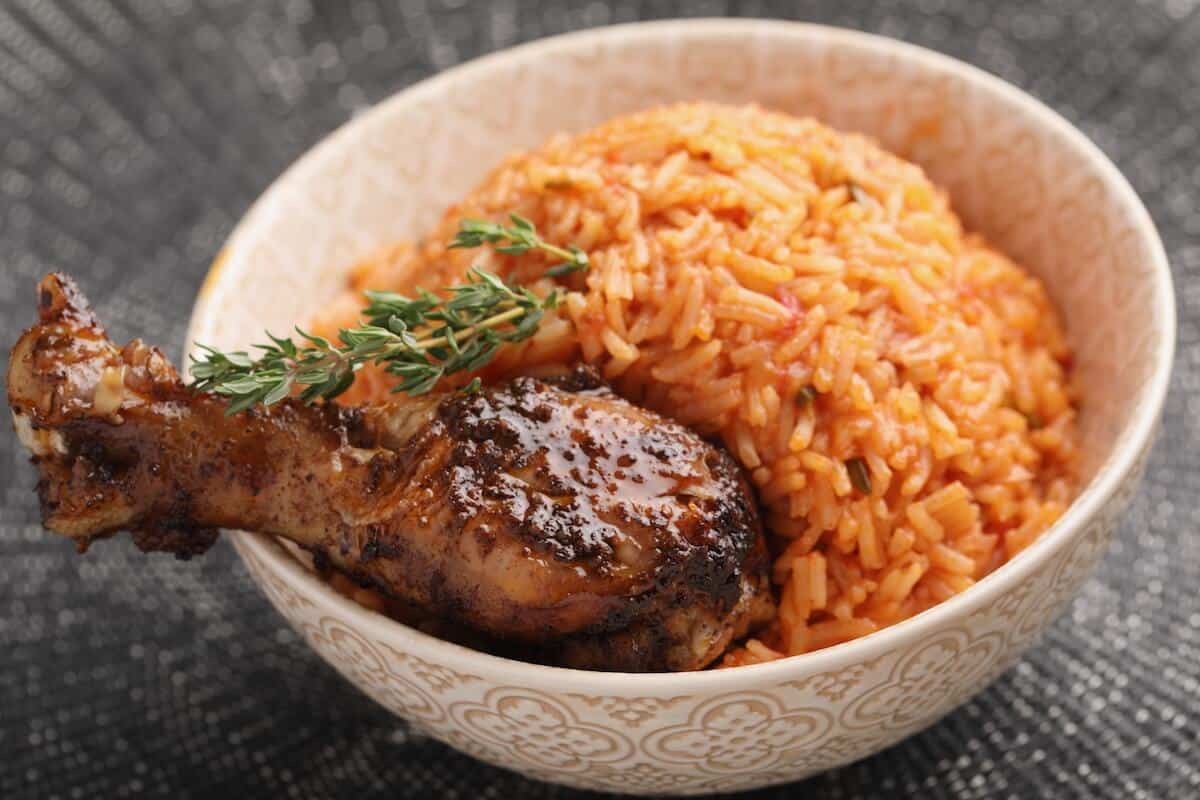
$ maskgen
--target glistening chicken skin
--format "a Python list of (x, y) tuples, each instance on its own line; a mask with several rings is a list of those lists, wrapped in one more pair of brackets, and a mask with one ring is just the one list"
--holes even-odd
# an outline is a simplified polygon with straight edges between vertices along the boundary
[(444, 620), (509, 644), (531, 660), (582, 668), (631, 671), (672, 671), (704, 668), (730, 644), (773, 616), (766, 548), (751, 491), (733, 459), (685, 428), (622, 400), (584, 369), (555, 380), (520, 378), (473, 393), (432, 394), (359, 409), (289, 400), (228, 416), (224, 398), (188, 389), (162, 353), (135, 340), (121, 349), (110, 342), (71, 279), (51, 273), (38, 286), (39, 323), (24, 334), (11, 352), (7, 391), (19, 437), (33, 453), (44, 525), (86, 547), (94, 540), (128, 529), (142, 550), (163, 550), (185, 557), (205, 552), (222, 528), (257, 531), (288, 539), (355, 580)]

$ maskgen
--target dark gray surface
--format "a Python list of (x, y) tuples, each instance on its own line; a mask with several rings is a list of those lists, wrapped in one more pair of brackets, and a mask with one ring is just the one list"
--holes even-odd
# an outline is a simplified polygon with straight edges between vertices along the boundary
[[(356, 110), (453, 63), (525, 40), (597, 24), (685, 14), (787, 16), (880, 32), (972, 61), (1032, 92), (1084, 128), (1129, 176), (1161, 228), (1175, 273), (1181, 313), (1179, 355), (1165, 430), (1144, 488), (1100, 572), (1045, 640), (988, 691), (936, 727), (872, 759), (762, 797), (1200, 797), (1200, 553), (1195, 498), (1200, 493), (1198, 405), (1188, 394), (1200, 384), (1200, 164), (1200, 12), (1195, 1), (1018, 3), (975, 0), (768, 2), (348, 2), (185, 0), (5, 0), (0, 5), (0, 344), (6, 349), (33, 316), (32, 286), (47, 269), (65, 269), (78, 277), (118, 338), (140, 334), (179, 353), (188, 309), (208, 262), (246, 206), (288, 163)], [(567, 797), (575, 794), (484, 766), (413, 733), (343, 681), (300, 642), (258, 593), (226, 543), (190, 565), (136, 554), (126, 538), (98, 546), (83, 559), (38, 526), (30, 470), (7, 425), (0, 429), (0, 797), (252, 796), (289, 797)]]

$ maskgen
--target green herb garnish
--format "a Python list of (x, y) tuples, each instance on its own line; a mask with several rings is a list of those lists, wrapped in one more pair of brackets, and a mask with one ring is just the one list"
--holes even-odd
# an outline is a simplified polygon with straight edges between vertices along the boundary
[(853, 457), (845, 461), (845, 465), (847, 469), (849, 478), (852, 484), (857, 490), (866, 495), (871, 493), (872, 487), (869, 470), (865, 461), (860, 457)]
[(796, 397), (796, 405), (800, 408), (804, 408), (811, 404), (817, 397), (817, 391), (812, 385), (805, 385), (798, 390)]
[[(401, 380), (392, 391), (418, 395), (430, 391), (441, 377), (458, 372), (476, 370), (488, 363), (503, 344), (527, 339), (535, 333), (545, 310), (557, 307), (558, 292), (541, 299), (525, 288), (511, 287), (494, 275), (472, 267), (467, 283), (451, 288), (447, 299), (423, 290), (414, 299), (396, 293), (368, 291), (364, 326), (340, 330), (338, 344), (296, 328), (302, 343), (266, 334), (272, 343), (256, 345), (261, 354), (254, 358), (243, 351), (224, 353), (205, 345), (197, 345), (204, 355), (191, 359), (192, 388), (229, 397), (228, 415), (260, 403), (269, 406), (290, 395), (294, 386), (304, 386), (299, 396), (303, 402), (334, 398), (350, 387), (358, 369), (367, 363), (376, 363)], [(464, 390), (478, 391), (480, 384), (476, 378)]]
[[(210, 391), (231, 399), (226, 413), (234, 414), (258, 403), (269, 406), (290, 395), (295, 386), (304, 386), (299, 396), (303, 402), (333, 399), (348, 389), (361, 365), (374, 362), (401, 380), (392, 391), (417, 395), (429, 392), (444, 375), (479, 369), (491, 360), (502, 344), (523, 341), (536, 332), (545, 310), (557, 307), (557, 291), (542, 299), (525, 288), (508, 285), (497, 276), (472, 267), (466, 284), (450, 288), (448, 299), (420, 289), (415, 298), (389, 292), (367, 291), (366, 325), (340, 330), (337, 345), (297, 328), (301, 343), (267, 334), (272, 343), (254, 346), (262, 353), (255, 359), (244, 351), (224, 353), (200, 343), (201, 357), (192, 356), (191, 372), (195, 391)], [(533, 223), (517, 214), (510, 214), (511, 227), (476, 219), (463, 219), (450, 248), (472, 248), (491, 243), (498, 252), (517, 256), (535, 248), (564, 259), (545, 273), (552, 277), (588, 269), (588, 255), (578, 247), (560, 248), (541, 239)], [(465, 393), (478, 393), (482, 384), (477, 376), (462, 388)]]
[(587, 253), (574, 245), (564, 248), (553, 245), (541, 238), (532, 222), (516, 213), (509, 215), (511, 226), (478, 219), (465, 219), (460, 222), (460, 229), (451, 243), (449, 248), (474, 248), (486, 243), (494, 245), (497, 252), (512, 255), (519, 255), (536, 249), (564, 260), (545, 271), (548, 276), (556, 277), (587, 269), (589, 265)]

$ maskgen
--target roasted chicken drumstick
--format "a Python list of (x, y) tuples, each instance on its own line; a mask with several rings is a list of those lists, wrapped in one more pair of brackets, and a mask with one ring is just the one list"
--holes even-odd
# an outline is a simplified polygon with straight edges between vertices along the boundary
[(187, 388), (162, 353), (135, 340), (121, 349), (110, 342), (71, 279), (52, 273), (38, 285), (39, 322), (15, 344), (8, 371), (8, 394), (17, 430), (40, 471), (39, 494), (45, 527), (74, 539), (82, 551), (93, 540), (129, 529), (139, 547), (190, 556), (208, 549), (220, 528), (246, 529), (285, 537), (357, 581), (460, 626), (518, 646), (528, 657), (563, 665), (607, 670), (656, 671), (699, 669), (717, 659), (731, 641), (772, 616), (766, 550), (750, 490), (731, 458), (680, 426), (619, 399), (589, 372), (579, 371), (555, 382), (523, 377), (473, 394), (427, 395), (359, 409), (290, 400), (228, 416), (224, 399)]

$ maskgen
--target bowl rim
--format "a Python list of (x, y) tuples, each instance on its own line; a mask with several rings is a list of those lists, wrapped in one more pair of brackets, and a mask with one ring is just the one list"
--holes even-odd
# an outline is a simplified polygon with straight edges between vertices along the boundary
[(647, 42), (664, 37), (711, 36), (781, 36), (801, 45), (815, 40), (836, 41), (877, 53), (889, 53), (925, 69), (958, 77), (1018, 107), (1080, 151), (1091, 169), (1131, 213), (1139, 237), (1151, 250), (1154, 313), (1163, 321), (1163, 338), (1157, 350), (1153, 372), (1143, 391), (1144, 402), (1126, 422), (1115, 449), (1063, 516), (1032, 545), (966, 590), (910, 618), (863, 637), (809, 653), (737, 668), (683, 673), (642, 673), (589, 671), (517, 661), (442, 640), (367, 609), (340, 594), (303, 567), (270, 536), (241, 532), (231, 538), (240, 557), (252, 557), (282, 576), (290, 586), (325, 612), (352, 619), (370, 635), (439, 663), (456, 665), (502, 685), (521, 683), (567, 692), (585, 689), (596, 694), (705, 692), (739, 683), (775, 683), (871, 661), (905, 642), (933, 632), (959, 616), (966, 616), (1030, 576), (1035, 569), (1075, 538), (1124, 482), (1156, 431), (1168, 388), (1176, 340), (1176, 308), (1170, 271), (1163, 243), (1147, 209), (1122, 173), (1086, 135), (1041, 101), (985, 70), (920, 46), (874, 34), (812, 23), (756, 19), (699, 18), (632, 23), (600, 27), (544, 38), (476, 58), (408, 86), (346, 122), (311, 147), (271, 183), (238, 222), (214, 262), (194, 305), (183, 352), (192, 352), (198, 331), (219, 315), (216, 303), (206, 302), (218, 285), (235, 284), (248, 263), (228, 257), (294, 180), (350, 139), (352, 130), (388, 115), (396, 107), (435, 94), (446, 85), (487, 72), (502, 61), (535, 62), (556, 51), (572, 51), (611, 41)]

